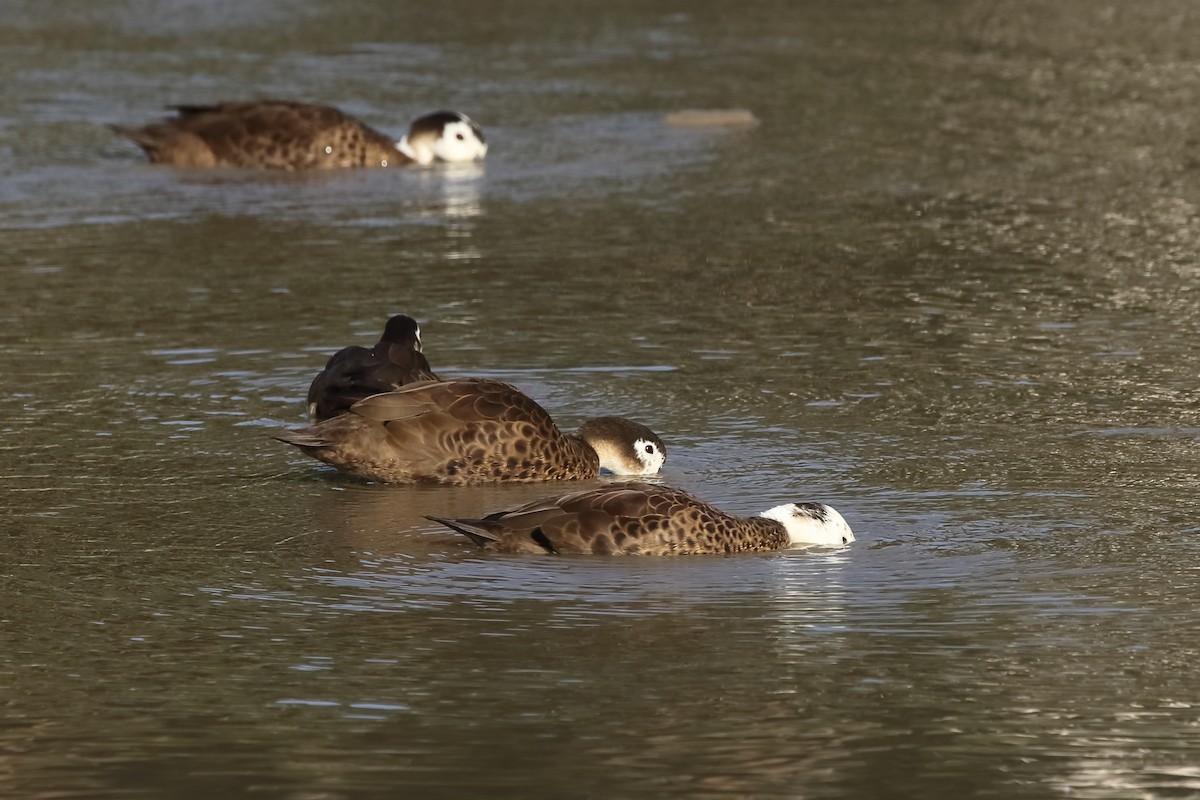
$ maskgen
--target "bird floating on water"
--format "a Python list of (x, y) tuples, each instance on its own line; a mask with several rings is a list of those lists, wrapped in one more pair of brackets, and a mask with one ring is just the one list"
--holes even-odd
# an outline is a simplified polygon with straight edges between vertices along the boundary
[(473, 378), (412, 383), (394, 391), (373, 395), (355, 403), (349, 410), (310, 427), (278, 433), (276, 439), (295, 446), (308, 455), (358, 477), (385, 483), (439, 483), (457, 485), (502, 482), (532, 482), (594, 478), (606, 471), (617, 475), (646, 476), (657, 474), (665, 461), (665, 448), (660, 438), (644, 425), (621, 417), (602, 417), (586, 421), (575, 434), (563, 433), (540, 405), (511, 385), (488, 379)]
[(506, 553), (629, 555), (683, 555), (777, 550), (802, 545), (845, 546), (856, 539), (842, 515), (826, 504), (803, 502), (776, 506), (754, 517), (738, 517), (726, 513), (677, 488), (645, 483), (623, 483), (594, 488), (536, 501), (474, 519), (429, 518), (464, 535), (484, 549)]
[(483, 159), (488, 149), (485, 137), (479, 126), (465, 115), (455, 111), (439, 111), (419, 117), (398, 141), (334, 107), (283, 100), (254, 101), (172, 106), (178, 115), (140, 127), (113, 125), (108, 126), (139, 144), (151, 162), (191, 168), (227, 167), (290, 170), (359, 167), (383, 167), (442, 162), (463, 162)]
[(405, 385), (426, 380), (438, 380), (422, 351), (419, 324), (411, 317), (401, 314), (389, 319), (379, 340), (373, 347), (348, 346), (335, 353), (311, 383), (307, 397), (309, 417), (315, 423), (347, 412), (357, 402), (369, 396), (398, 389)]

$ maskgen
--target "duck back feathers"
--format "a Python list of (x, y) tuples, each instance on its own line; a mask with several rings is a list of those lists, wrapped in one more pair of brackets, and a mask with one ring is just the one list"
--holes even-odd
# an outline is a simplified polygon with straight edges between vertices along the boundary
[(173, 106), (178, 116), (137, 128), (112, 126), (114, 130), (130, 138), (142, 148), (151, 162), (184, 167), (226, 167), (294, 170), (303, 169), (396, 165), (413, 160), (397, 150), (395, 140), (333, 107), (280, 100)]

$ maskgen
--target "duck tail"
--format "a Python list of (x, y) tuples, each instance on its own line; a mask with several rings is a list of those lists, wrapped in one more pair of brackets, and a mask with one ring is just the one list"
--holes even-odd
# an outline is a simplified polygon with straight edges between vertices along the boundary
[(303, 429), (286, 430), (270, 435), (273, 439), (302, 448), (309, 447), (325, 447), (333, 444), (322, 436), (315, 428), (301, 428)]
[(153, 163), (160, 163), (167, 159), (169, 155), (167, 150), (170, 130), (165, 125), (149, 125), (141, 127), (129, 127), (117, 124), (108, 124), (107, 127), (114, 132), (131, 140), (140, 147), (147, 157)]
[(468, 537), (478, 546), (485, 547), (498, 541), (499, 537), (474, 525), (469, 520), (458, 520), (425, 515), (425, 518), (443, 525)]

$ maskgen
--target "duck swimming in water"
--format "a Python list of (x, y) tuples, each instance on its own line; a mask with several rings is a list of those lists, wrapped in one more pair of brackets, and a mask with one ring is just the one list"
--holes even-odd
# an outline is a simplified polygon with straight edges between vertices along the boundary
[(137, 143), (152, 163), (194, 168), (224, 167), (293, 170), (399, 166), (409, 164), (474, 161), (485, 157), (488, 148), (483, 132), (468, 116), (455, 111), (439, 111), (420, 117), (411, 124), (407, 133), (398, 141), (331, 106), (308, 104), (284, 100), (255, 101), (173, 106), (177, 116), (140, 127), (108, 126)]
[(800, 545), (846, 546), (856, 538), (840, 513), (828, 505), (804, 502), (784, 504), (747, 518), (732, 516), (679, 489), (647, 483), (626, 483), (609, 485), (536, 501), (475, 519), (428, 518), (465, 535), (485, 549), (506, 553), (627, 555), (684, 555), (777, 550)]
[(660, 438), (642, 424), (620, 417), (602, 417), (586, 421), (575, 434), (563, 433), (540, 405), (511, 385), (485, 378), (418, 382), (359, 401), (346, 412), (310, 427), (279, 433), (274, 438), (299, 448), (304, 453), (358, 477), (385, 483), (439, 483), (457, 485), (502, 482), (531, 482), (595, 478), (604, 470), (618, 475), (645, 476), (657, 474), (665, 461), (665, 448)]

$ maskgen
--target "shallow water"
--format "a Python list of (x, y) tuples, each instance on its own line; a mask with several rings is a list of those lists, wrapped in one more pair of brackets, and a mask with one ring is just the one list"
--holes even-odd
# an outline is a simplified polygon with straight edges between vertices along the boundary
[[(1200, 19), (1183, 1), (1103, 7), (1090, 3), (670, 4), (346, 4), (342, 3), (10, 3), (0, 35), (0, 348), (4, 531), (0, 562), (0, 792), (5, 797), (546, 797), (1178, 797), (1200, 794), (1194, 595), (1197, 565), (1197, 180), (1193, 117)], [(395, 311), (421, 319), (427, 355), (440, 375), (491, 375), (519, 384), (568, 427), (596, 414), (625, 413), (655, 428), (668, 444), (665, 478), (739, 514), (798, 499), (834, 503), (859, 534), (850, 549), (671, 560), (492, 557), (422, 518), (481, 513), (554, 492), (561, 487), (377, 487), (342, 477), (269, 439), (272, 429), (301, 423), (307, 383), (335, 348), (370, 343)], [(493, 145), (483, 166), (315, 175), (192, 174), (150, 167), (99, 123), (149, 120), (166, 104), (265, 95), (334, 102), (397, 134), (418, 113), (448, 105), (476, 117)], [(662, 126), (671, 110), (748, 107), (759, 127), (701, 130)]]

